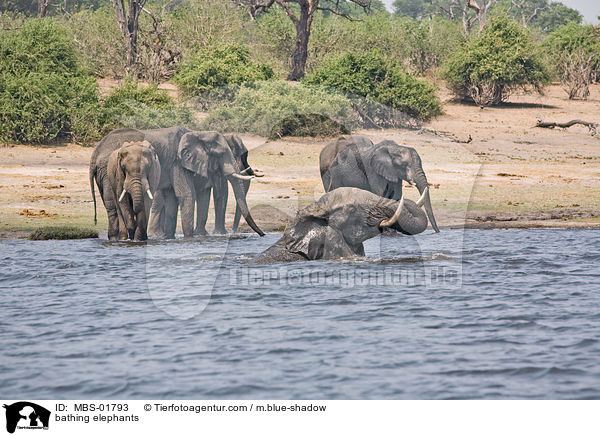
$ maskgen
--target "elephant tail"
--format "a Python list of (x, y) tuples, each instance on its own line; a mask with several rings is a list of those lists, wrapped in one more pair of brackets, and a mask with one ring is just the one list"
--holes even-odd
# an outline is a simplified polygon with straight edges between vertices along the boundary
[(96, 172), (94, 167), (90, 166), (89, 174), (89, 178), (91, 190), (92, 200), (93, 198), (94, 210), (94, 223), (96, 226), (97, 222), (97, 204), (96, 200), (94, 183), (95, 181), (95, 172)]

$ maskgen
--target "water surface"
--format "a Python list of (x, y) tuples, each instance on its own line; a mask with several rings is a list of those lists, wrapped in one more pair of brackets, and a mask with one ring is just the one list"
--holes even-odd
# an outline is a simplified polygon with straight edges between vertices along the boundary
[(526, 399), (600, 398), (600, 232), (596, 230), (465, 230), (407, 237), (383, 237), (368, 241), (365, 260), (325, 261), (254, 266), (247, 261), (278, 239), (279, 235), (205, 238), (200, 240), (130, 244), (91, 240), (69, 241), (0, 241), (0, 397), (70, 399), (96, 398), (285, 399), (382, 399), (521, 398)]

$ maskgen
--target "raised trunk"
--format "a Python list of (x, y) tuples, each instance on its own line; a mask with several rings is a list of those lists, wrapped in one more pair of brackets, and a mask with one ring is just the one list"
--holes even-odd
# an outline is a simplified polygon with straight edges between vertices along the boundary
[(302, 4), (299, 18), (295, 24), (296, 32), (295, 46), (293, 52), (291, 60), (291, 70), (287, 80), (294, 81), (298, 81), (304, 78), (308, 53), (308, 46), (310, 35), (310, 27), (312, 19), (308, 5)]
[(258, 227), (251, 216), (245, 199), (245, 195), (243, 187), (241, 182), (237, 179), (229, 175), (228, 179), (232, 186), (236, 201), (242, 215), (245, 219), (248, 224), (255, 232), (261, 236), (264, 236), (264, 232)]
[[(430, 197), (428, 192), (424, 200), (424, 207), (428, 218), (435, 232), (439, 232), (439, 228), (438, 228), (432, 208)], [(415, 174), (415, 184), (420, 194), (422, 194), (428, 186), (427, 180), (422, 168), (418, 168)]]
[(427, 227), (427, 221), (428, 219), (425, 213), (411, 200), (405, 200), (403, 209), (395, 227), (404, 234), (412, 235), (422, 233)]

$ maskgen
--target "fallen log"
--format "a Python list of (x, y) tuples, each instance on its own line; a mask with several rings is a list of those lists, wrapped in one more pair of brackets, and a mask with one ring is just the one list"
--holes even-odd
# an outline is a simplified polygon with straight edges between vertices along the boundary
[(597, 134), (597, 130), (598, 124), (591, 122), (578, 119), (575, 119), (570, 121), (562, 123), (552, 122), (545, 122), (539, 119), (534, 127), (548, 128), (552, 129), (556, 127), (565, 129), (577, 124), (583, 125), (588, 127), (590, 134), (593, 136)]

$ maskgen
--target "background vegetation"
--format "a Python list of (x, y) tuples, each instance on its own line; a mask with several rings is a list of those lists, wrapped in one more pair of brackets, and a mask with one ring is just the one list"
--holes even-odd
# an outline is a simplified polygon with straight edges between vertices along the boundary
[[(71, 0), (52, 2), (41, 0), (0, 0), (0, 141), (33, 143), (57, 140), (94, 141), (116, 126), (156, 127), (171, 124), (196, 125), (194, 109), (209, 112), (204, 125), (227, 130), (248, 131), (268, 135), (274, 124), (293, 114), (320, 114), (351, 128), (376, 125), (380, 127), (406, 125), (415, 120), (424, 121), (441, 113), (442, 107), (432, 84), (442, 77), (459, 98), (474, 100), (480, 105), (495, 104), (507, 99), (516, 87), (540, 91), (549, 80), (560, 80), (569, 98), (587, 98), (590, 83), (600, 78), (600, 29), (581, 25), (582, 15), (558, 2), (539, 0), (395, 0), (393, 13), (387, 12), (379, 0), (373, 0), (366, 10), (353, 1), (320, 0), (304, 30), (290, 16), (290, 11), (300, 19), (303, 0), (275, 1), (269, 9), (256, 8), (257, 0), (118, 0), (127, 6), (129, 1), (139, 5), (134, 63), (127, 62), (131, 39), (120, 30), (113, 3), (108, 0)], [(306, 29), (306, 61), (302, 67), (303, 84), (281, 81), (298, 73), (298, 37)], [(97, 78), (115, 79), (123, 82), (107, 96), (99, 93)], [(180, 89), (180, 99), (170, 98), (155, 85), (172, 80)], [(198, 105), (189, 105), (191, 96)]]

